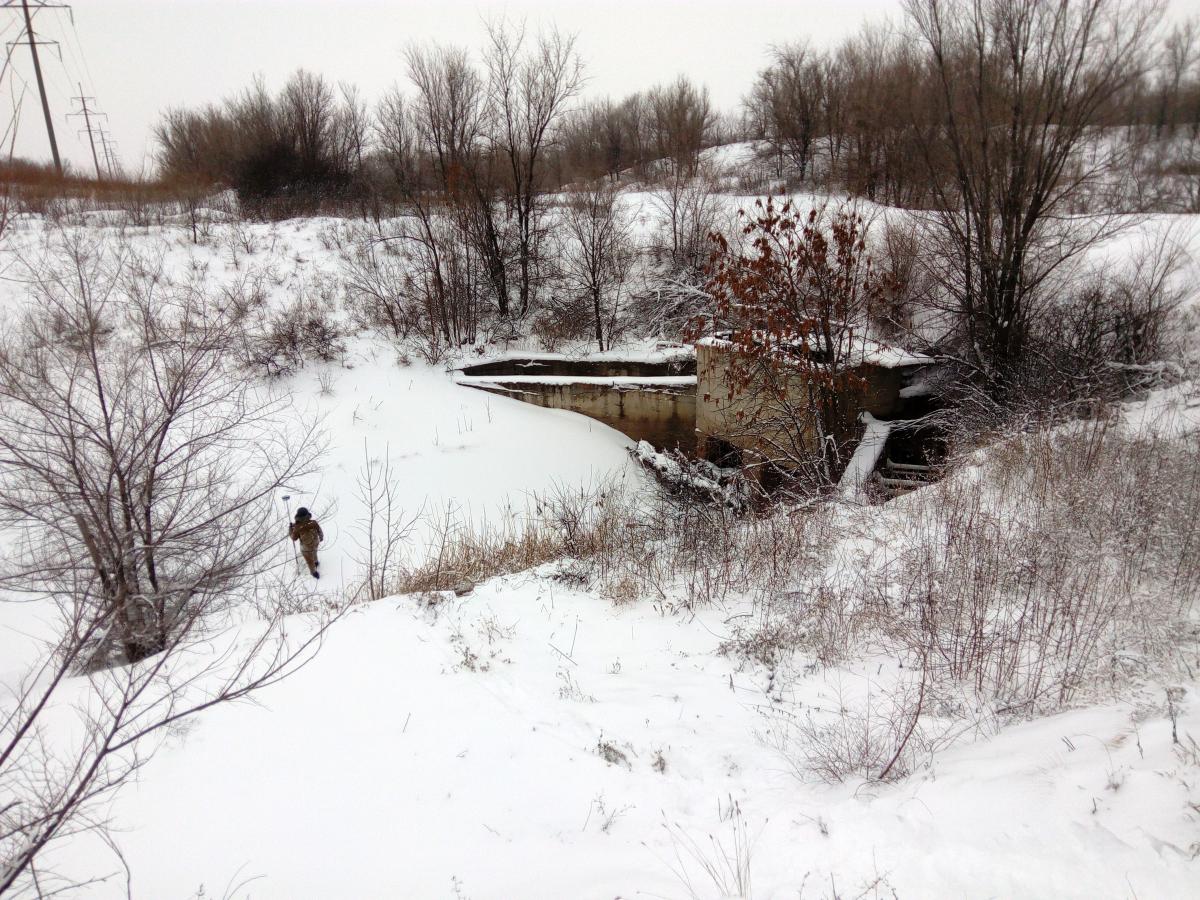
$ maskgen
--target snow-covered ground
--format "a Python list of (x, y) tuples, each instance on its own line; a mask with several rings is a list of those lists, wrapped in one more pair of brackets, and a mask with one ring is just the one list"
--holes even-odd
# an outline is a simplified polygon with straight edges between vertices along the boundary
[[(799, 773), (787, 718), (799, 711), (826, 712), (896, 676), (896, 661), (880, 655), (830, 669), (799, 659), (786, 676), (718, 651), (753, 611), (747, 600), (681, 614), (648, 599), (622, 605), (585, 589), (557, 564), (497, 579), (460, 598), (396, 597), (360, 606), (333, 627), (317, 660), (249, 705), (212, 708), (172, 735), (109, 810), (137, 897), (326, 898), (901, 897), (1186, 897), (1200, 889), (1200, 756), (1174, 744), (1158, 685), (1126, 699), (1003, 728), (977, 722), (958, 742), (897, 783), (825, 785)], [(398, 363), (386, 340), (363, 336), (350, 341), (343, 363), (311, 365), (287, 381), (298, 418), (321, 421), (331, 445), (321, 474), (295, 487), (292, 503), (311, 506), (327, 531), (322, 592), (340, 592), (358, 579), (354, 527), (363, 514), (354, 486), (366, 458), (391, 457), (405, 510), (457, 508), (465, 519), (497, 518), (552, 487), (645, 478), (626, 452), (633, 442), (595, 421), (468, 389), (441, 367)], [(251, 226), (258, 249), (241, 257), (220, 239), (194, 248), (181, 227), (134, 234), (135, 246), (164, 252), (175, 271), (202, 264), (211, 280), (231, 278), (255, 261), (279, 265), (278, 297), (336, 273), (336, 254), (321, 237), (330, 221)], [(0, 603), (0, 682), (9, 679), (28, 656), (37, 610)], [(83, 877), (120, 869), (109, 849), (85, 836), (60, 844), (49, 863)], [(1149, 423), (1195, 411), (1190, 395), (1178, 393), (1139, 405), (1129, 419)], [(33, 253), (41, 225), (26, 222), (5, 237), (7, 252)], [(1176, 726), (1180, 735), (1200, 736), (1200, 709), (1190, 685)], [(125, 876), (115, 875), (86, 896), (125, 897)], [(0, 305), (22, 303), (20, 283), (0, 280)], [(863, 533), (874, 527), (871, 508), (843, 511)]]
[[(355, 341), (346, 366), (314, 366), (293, 379), (298, 408), (319, 417), (330, 443), (323, 472), (298, 486), (291, 503), (309, 506), (325, 525), (326, 589), (350, 587), (358, 577), (356, 530), (364, 515), (355, 484), (367, 461), (390, 457), (401, 507), (410, 516), (422, 508), (431, 514), (453, 509), (460, 520), (478, 522), (522, 511), (533, 494), (544, 494), (558, 486), (592, 486), (609, 477), (638, 477), (625, 448), (632, 444), (624, 435), (596, 421), (561, 411), (543, 410), (522, 402), (461, 386), (442, 368), (415, 362), (397, 367), (394, 353), (374, 340)], [(318, 380), (322, 373), (334, 378), (330, 394), (323, 394)], [(419, 547), (425, 535), (413, 537)]]
[[(809, 676), (774, 702), (765, 670), (740, 667), (715, 651), (739, 610), (703, 610), (694, 617), (664, 616), (646, 603), (625, 607), (575, 589), (547, 572), (494, 580), (470, 595), (430, 609), (409, 596), (361, 607), (336, 627), (316, 661), (291, 680), (259, 697), (264, 705), (217, 708), (165, 746), (115, 806), (137, 897), (182, 897), (204, 884), (208, 896), (221, 896), (227, 884), (255, 878), (233, 896), (260, 898), (456, 897), (498, 898), (736, 897), (736, 841), (745, 839), (754, 898), (857, 896), (880, 876), (891, 886), (865, 896), (898, 897), (1186, 897), (1196, 886), (1197, 813), (1183, 802), (1200, 769), (1175, 757), (1166, 717), (1134, 703), (1081, 710), (1022, 725), (942, 753), (927, 769), (892, 786), (828, 786), (798, 780), (777, 735), (783, 707), (828, 708), (873, 677), (886, 660)], [(60, 854), (85, 872), (112, 868), (104, 847), (74, 844)], [(1180, 722), (1181, 730), (1200, 734), (1200, 715), (1193, 707)], [(119, 882), (94, 896), (121, 896)]]
[[(319, 474), (295, 484), (289, 504), (310, 506), (327, 533), (322, 552), (327, 583), (321, 587), (335, 592), (352, 586), (358, 576), (354, 560), (360, 553), (356, 530), (365, 515), (356, 484), (368, 461), (390, 459), (404, 513), (452, 511), (460, 520), (478, 522), (522, 511), (532, 494), (544, 494), (558, 485), (581, 486), (635, 472), (625, 449), (633, 445), (624, 435), (596, 421), (560, 411), (538, 409), (524, 403), (457, 385), (445, 366), (431, 366), (417, 359), (398, 364), (396, 348), (381, 338), (362, 336), (347, 340), (347, 350), (337, 364), (313, 364), (267, 388), (291, 392), (295, 418), (318, 425), (328, 446)], [(126, 239), (133, 252), (164, 258), (166, 271), (178, 279), (199, 270), (210, 286), (234, 282), (250, 272), (271, 271), (269, 302), (280, 304), (338, 274), (338, 253), (324, 236), (338, 224), (335, 220), (316, 219), (268, 225), (245, 225), (254, 253), (230, 250), (233, 240), (221, 226), (213, 240), (193, 246), (184, 228), (153, 228), (128, 231)], [(36, 220), (10, 232), (0, 257), (0, 309), (14, 309), (25, 301), (25, 262), (36, 262), (43, 253), (45, 227)], [(280, 534), (285, 534), (287, 519), (280, 500)], [(639, 354), (650, 361), (664, 356), (647, 351)], [(418, 548), (427, 535), (413, 537)]]

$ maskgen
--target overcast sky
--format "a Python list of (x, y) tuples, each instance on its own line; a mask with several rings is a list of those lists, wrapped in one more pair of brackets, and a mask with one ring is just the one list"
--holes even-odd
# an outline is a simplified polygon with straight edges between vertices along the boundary
[[(438, 0), (375, 2), (348, 0), (76, 0), (72, 20), (65, 10), (46, 9), (35, 15), (35, 33), (59, 46), (42, 48), (42, 62), (62, 156), (81, 168), (91, 164), (81, 118), (66, 119), (81, 81), (85, 93), (95, 97), (127, 169), (138, 171), (154, 152), (150, 129), (163, 109), (216, 101), (247, 86), (257, 72), (275, 89), (299, 66), (359, 85), (369, 99), (377, 97), (393, 82), (403, 82), (402, 50), (408, 43), (435, 41), (480, 47), (484, 18), (503, 15), (576, 33), (589, 76), (588, 95), (620, 95), (684, 74), (707, 84), (720, 108), (733, 109), (750, 84), (770, 44), (807, 38), (817, 45), (829, 45), (857, 29), (865, 18), (900, 20), (900, 0), (570, 0), (502, 3)], [(19, 46), (12, 51), (12, 72), (0, 83), (1, 121), (10, 119), (13, 98), (28, 84), (21, 108), (17, 154), (47, 160), (49, 152), (28, 49)], [(7, 43), (21, 32), (20, 10), (0, 9), (0, 32)], [(1172, 0), (1176, 16), (1190, 3)]]

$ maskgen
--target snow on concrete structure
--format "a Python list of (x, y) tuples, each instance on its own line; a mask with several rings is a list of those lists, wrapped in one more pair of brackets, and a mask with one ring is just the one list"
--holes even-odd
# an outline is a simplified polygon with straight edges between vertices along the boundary
[(457, 383), (549, 408), (569, 410), (603, 422), (636, 441), (646, 441), (658, 448), (692, 450), (695, 438), (696, 378), (691, 350), (675, 351), (663, 357), (593, 358), (574, 359), (548, 354), (508, 357), (463, 367), (456, 375)]
[[(794, 412), (807, 406), (803, 399), (811, 388), (804, 370), (797, 365), (794, 375), (779, 375), (783, 397), (772, 391), (760, 390), (758, 384), (737, 385), (733, 344), (719, 337), (701, 339), (696, 348), (697, 383), (696, 424), (699, 456), (721, 464), (764, 462), (786, 466), (778, 448), (788, 447), (786, 457), (793, 460), (806, 453), (816, 454), (820, 438), (815, 416), (800, 422)], [(842, 398), (850, 410), (849, 423), (863, 422), (862, 414), (884, 421), (909, 416), (914, 398), (905, 390), (917, 380), (916, 374), (937, 361), (931, 357), (902, 350), (858, 337), (841, 369), (846, 386)], [(863, 430), (852, 424), (846, 433), (833, 435), (841, 444), (860, 439)]]
[(854, 500), (859, 497), (867, 480), (876, 468), (883, 454), (892, 426), (890, 422), (877, 419), (869, 412), (865, 411), (859, 416), (864, 428), (862, 436), (838, 484), (839, 495), (845, 500)]

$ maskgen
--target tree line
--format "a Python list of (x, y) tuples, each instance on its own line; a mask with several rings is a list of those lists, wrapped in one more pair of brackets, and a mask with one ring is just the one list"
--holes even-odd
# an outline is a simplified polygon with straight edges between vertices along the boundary
[[(580, 100), (584, 72), (572, 38), (556, 33), (529, 38), (521, 28), (492, 23), (479, 63), (463, 48), (410, 48), (404, 57), (409, 81), (426, 114), (460, 116), (447, 123), (426, 123), (422, 155), (443, 156), (449, 138), (460, 165), (489, 170), (479, 186), (509, 203), (519, 219), (523, 245), (529, 243), (531, 192), (631, 171), (643, 179), (678, 171), (695, 176), (703, 148), (737, 140), (758, 140), (779, 174), (794, 182), (830, 186), (888, 205), (921, 206), (932, 201), (934, 172), (947, 174), (952, 164), (938, 93), (938, 73), (919, 34), (919, 10), (910, 4), (903, 28), (871, 22), (833, 48), (819, 49), (802, 40), (774, 44), (738, 111), (723, 114), (714, 107), (706, 87), (686, 77), (623, 97)], [(356, 88), (301, 69), (273, 96), (260, 79), (239, 95), (207, 108), (168, 110), (156, 128), (164, 177), (231, 186), (252, 209), (287, 214), (305, 212), (325, 201), (361, 202), (365, 195), (397, 199), (404, 190), (392, 181), (395, 145), (390, 140), (399, 88), (371, 109)], [(1181, 135), (1200, 141), (1200, 24), (1195, 19), (1179, 23), (1143, 46), (1127, 81), (1093, 112), (1092, 127), (1126, 126), (1141, 141)], [(430, 87), (448, 91), (428, 106)], [(1093, 19), (1101, 16), (1108, 4), (1091, 4)], [(942, 144), (930, 158), (931, 135)], [(1140, 5), (1125, 3), (1134, 20)]]
[[(1148, 143), (1200, 148), (1200, 31), (1193, 20), (1164, 30), (1159, 6), (1134, 0), (906, 0), (902, 28), (870, 24), (829, 51), (796, 42), (775, 46), (744, 100), (740, 122), (717, 113), (705, 88), (685, 78), (619, 99), (581, 100), (585, 72), (572, 37), (552, 30), (534, 35), (508, 23), (491, 23), (479, 55), (455, 46), (411, 46), (404, 55), (408, 88), (395, 88), (370, 109), (355, 90), (300, 71), (273, 97), (261, 83), (218, 107), (168, 112), (159, 126), (163, 170), (171, 177), (232, 186), (247, 209), (269, 215), (317, 208), (330, 200), (354, 204), (365, 218), (401, 213), (361, 256), (357, 282), (378, 300), (369, 313), (402, 336), (416, 326), (437, 349), (474, 342), (483, 326), (505, 328), (531, 314), (572, 319), (579, 338), (589, 328), (602, 348), (617, 328), (616, 299), (629, 268), (629, 230), (615, 192), (630, 181), (651, 182), (662, 229), (651, 242), (656, 282), (625, 298), (642, 318), (677, 330), (708, 301), (704, 286), (709, 231), (721, 230), (701, 157), (706, 147), (738, 137), (750, 137), (779, 175), (768, 189), (813, 185), (920, 212), (920, 234), (887, 234), (879, 262), (905, 274), (893, 291), (892, 330), (919, 305), (925, 334), (934, 328), (961, 349), (964, 363), (994, 387), (1015, 382), (1039, 352), (1031, 334), (1062, 291), (1055, 279), (1113, 229), (1111, 214), (1126, 207), (1137, 172), (1153, 156), (1159, 183), (1180, 185), (1200, 202), (1200, 161), (1195, 153), (1149, 154)], [(1085, 211), (1104, 214), (1082, 223), (1063, 218)]]
[(1002, 43), (1021, 44), (1026, 37), (1004, 32), (1005, 27), (1049, 19), (1052, 34), (1062, 34), (1065, 19), (1085, 15), (1090, 32), (1110, 31), (1118, 14), (1126, 20), (1124, 30), (1139, 37), (1130, 47), (1136, 55), (1122, 62), (1120, 84), (1106, 84), (1105, 96), (1088, 110), (1088, 129), (1126, 128), (1126, 139), (1138, 143), (1179, 136), (1195, 144), (1200, 138), (1200, 25), (1195, 19), (1176, 25), (1160, 38), (1145, 33), (1146, 5), (1122, 2), (1119, 12), (1107, 3), (1064, 4), (1057, 12), (1039, 0), (1010, 5), (1002, 15), (988, 2), (970, 14), (959, 4), (907, 3), (905, 28), (869, 23), (835, 48), (824, 50), (799, 41), (772, 47), (769, 62), (758, 74), (744, 102), (743, 134), (763, 142), (781, 174), (788, 171), (796, 182), (838, 187), (869, 200), (896, 206), (921, 207), (935, 204), (941, 183), (954, 177), (954, 129), (941, 98), (948, 80), (959, 85), (991, 84), (996, 87), (987, 115), (990, 126), (1004, 127), (1007, 116), (994, 102), (1004, 93), (1005, 80), (1020, 73), (989, 50), (982, 69), (963, 69), (970, 62), (962, 48), (930, 44), (929, 37), (944, 45), (960, 16), (970, 15), (984, 30), (971, 38), (996, 51)]

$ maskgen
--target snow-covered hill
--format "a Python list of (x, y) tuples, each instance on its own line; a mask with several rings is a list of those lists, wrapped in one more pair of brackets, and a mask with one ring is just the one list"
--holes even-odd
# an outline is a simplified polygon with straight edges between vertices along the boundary
[[(85, 893), (93, 897), (368, 898), (859, 897), (1184, 897), (1198, 884), (1200, 754), (1193, 743), (1175, 744), (1159, 683), (1117, 700), (1003, 728), (987, 716), (956, 726), (959, 740), (896, 783), (826, 785), (805, 774), (792, 733), (798, 716), (830, 712), (899, 678), (894, 657), (867, 652), (835, 667), (800, 657), (784, 672), (720, 650), (758, 611), (747, 596), (684, 611), (670, 595), (620, 603), (591, 589), (561, 563), (483, 583), (465, 596), (400, 596), (356, 607), (333, 627), (317, 660), (249, 705), (215, 707), (173, 733), (109, 811), (132, 881), (109, 848), (86, 834), (60, 844), (47, 864), (82, 877), (113, 873)], [(294, 487), (291, 503), (312, 507), (327, 531), (325, 578), (311, 589), (337, 597), (361, 578), (354, 532), (364, 513), (355, 486), (366, 460), (390, 457), (406, 512), (456, 510), (462, 520), (497, 519), (550, 488), (645, 479), (626, 452), (632, 442), (596, 421), (466, 389), (441, 367), (397, 362), (394, 348), (382, 338), (359, 334), (339, 362), (313, 364), (285, 380), (298, 419), (323, 423), (330, 449), (320, 474)], [(220, 284), (256, 264), (275, 266), (272, 296), (277, 303), (338, 271), (327, 220), (267, 225), (216, 225), (211, 241), (194, 247), (181, 227), (130, 231), (131, 246)], [(0, 682), (18, 673), (44, 623), (35, 605), (0, 604)], [(0, 303), (8, 310), (25, 301), (17, 258), (38, 253), (44, 226), (27, 220), (5, 237)], [(886, 543), (887, 521), (872, 508), (839, 511), (848, 534)], [(1163, 410), (1194, 416), (1195, 398), (1187, 386), (1133, 409), (1143, 427)], [(1200, 736), (1200, 710), (1190, 684), (1174, 725), (1179, 736)], [(239, 252), (236, 230), (250, 229), (251, 252)], [(418, 557), (429, 532), (417, 531), (410, 548)], [(280, 508), (280, 554), (289, 553)]]
[[(892, 897), (957, 898), (972, 896), (1070, 898), (1189, 896), (1195, 884), (1196, 813), (1185, 804), (1198, 767), (1173, 753), (1168, 719), (1131, 703), (1083, 709), (965, 740), (918, 774), (889, 786), (826, 785), (798, 780), (785, 734), (787, 710), (835, 706), (895, 663), (883, 658), (811, 675), (774, 700), (766, 669), (740, 666), (716, 651), (739, 607), (665, 616), (648, 603), (622, 607), (573, 587), (549, 570), (491, 581), (470, 596), (429, 607), (408, 596), (364, 606), (336, 626), (317, 660), (290, 681), (260, 696), (263, 705), (214, 709), (168, 743), (115, 807), (136, 896), (224, 896), (227, 885), (248, 881), (231, 895), (239, 898), (416, 897), (513, 898), (718, 897)], [(106, 847), (69, 845), (60, 856), (82, 872), (112, 869)], [(1200, 717), (1193, 704), (1178, 727), (1200, 734)], [(90, 896), (123, 896), (120, 879)], [(750, 873), (739, 891), (738, 868)]]

